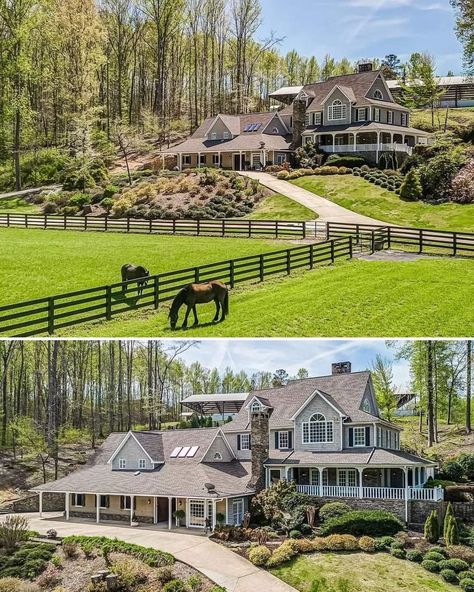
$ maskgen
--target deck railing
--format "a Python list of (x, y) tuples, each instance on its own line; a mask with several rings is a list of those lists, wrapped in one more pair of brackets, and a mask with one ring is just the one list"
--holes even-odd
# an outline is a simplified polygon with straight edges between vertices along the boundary
[(405, 144), (399, 143), (382, 143), (378, 144), (376, 143), (370, 144), (359, 143), (355, 144), (318, 145), (320, 149), (325, 152), (336, 153), (361, 152), (377, 152), (375, 151), (401, 152), (411, 154), (413, 150), (413, 148)]
[(442, 501), (444, 498), (444, 490), (440, 487), (430, 488), (416, 487), (402, 488), (380, 487), (337, 486), (297, 485), (298, 492), (313, 496), (320, 497), (351, 498), (394, 500), (405, 500), (408, 494), (408, 500), (421, 501)]

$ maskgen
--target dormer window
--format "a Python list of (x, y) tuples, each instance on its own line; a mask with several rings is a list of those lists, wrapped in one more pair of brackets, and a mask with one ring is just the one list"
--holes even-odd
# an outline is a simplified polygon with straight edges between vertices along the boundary
[(322, 113), (320, 112), (315, 112), (317, 113), (313, 113), (313, 125), (317, 125), (315, 126), (321, 125), (322, 121)]
[(229, 139), (229, 132), (225, 131), (223, 133), (223, 139)]
[(222, 454), (220, 452), (216, 452), (214, 455), (214, 460), (218, 461), (222, 460)]
[(378, 89), (375, 89), (374, 93), (373, 94), (373, 98), (376, 100), (383, 100), (383, 96), (382, 92)]
[(304, 422), (302, 425), (302, 444), (327, 443), (332, 443), (334, 440), (334, 422), (326, 419), (324, 415), (320, 413), (313, 414), (308, 422)]
[(380, 122), (380, 109), (378, 108), (374, 108), (374, 117), (373, 117), (375, 122)]
[(252, 413), (256, 413), (260, 412), (262, 408), (260, 403), (258, 401), (254, 401), (251, 406), (251, 411)]
[(371, 411), (370, 404), (368, 400), (366, 399), (365, 398), (362, 404), (362, 408), (364, 412), (370, 413)]
[(403, 112), (401, 114), (401, 125), (405, 127), (408, 125), (408, 117), (407, 113)]
[(139, 463), (138, 467), (141, 471), (142, 470), (146, 469), (146, 459), (139, 459)]
[(274, 127), (272, 131), (273, 134), (279, 134), (279, 129), (275, 127)]
[(328, 108), (328, 120), (342, 120), (346, 118), (346, 105), (342, 103), (342, 101), (336, 98)]
[(216, 132), (212, 132), (211, 135), (211, 140), (216, 140), (217, 138), (217, 134)]
[(119, 461), (119, 469), (126, 469), (126, 459), (120, 458)]

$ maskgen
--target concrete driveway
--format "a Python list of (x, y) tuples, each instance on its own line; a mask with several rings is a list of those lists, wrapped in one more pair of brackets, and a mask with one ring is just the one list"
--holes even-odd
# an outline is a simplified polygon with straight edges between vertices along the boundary
[(258, 180), (263, 185), (274, 191), (287, 197), (304, 206), (318, 214), (320, 222), (336, 222), (385, 225), (386, 223), (351, 211), (309, 191), (283, 180), (279, 180), (269, 173), (249, 171), (243, 171), (239, 174)]
[(269, 573), (254, 566), (248, 561), (227, 548), (215, 543), (202, 534), (192, 534), (193, 530), (173, 531), (163, 530), (156, 526), (132, 527), (115, 523), (111, 524), (99, 523), (76, 519), (66, 522), (64, 518), (56, 513), (43, 513), (41, 520), (38, 513), (23, 514), (30, 520), (30, 528), (44, 534), (51, 528), (55, 529), (59, 536), (76, 535), (100, 535), (119, 539), (144, 546), (151, 547), (171, 553), (179, 560), (188, 564), (198, 570), (218, 584), (226, 588), (228, 592), (296, 592), (294, 589)]

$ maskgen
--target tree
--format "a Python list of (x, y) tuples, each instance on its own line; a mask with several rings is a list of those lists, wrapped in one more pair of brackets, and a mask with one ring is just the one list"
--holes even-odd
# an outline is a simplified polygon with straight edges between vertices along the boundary
[(425, 522), (424, 529), (424, 538), (429, 542), (433, 544), (437, 543), (439, 539), (439, 524), (437, 511), (433, 510), (428, 516)]
[(274, 372), (272, 380), (272, 386), (275, 387), (283, 386), (287, 384), (289, 376), (288, 375), (287, 371), (283, 369), (279, 369)]
[(387, 54), (381, 63), (381, 66), (385, 79), (390, 80), (394, 80), (399, 78), (401, 74), (402, 70), (401, 62), (398, 57), (394, 54)]
[(448, 547), (456, 545), (459, 545), (459, 528), (456, 520), (454, 515), (449, 515), (445, 521), (444, 538), (446, 546)]
[(427, 409), (428, 435), (428, 447), (431, 447), (436, 441), (435, 423), (434, 404), (434, 342), (430, 340), (427, 343)]
[(463, 47), (463, 51), (464, 65), (467, 73), (472, 75), (474, 72), (474, 4), (472, 0), (451, 0), (451, 4), (456, 12), (456, 34)]
[(391, 421), (393, 414), (397, 407), (398, 398), (393, 385), (393, 365), (388, 359), (384, 358), (379, 354), (377, 354), (375, 361), (372, 365), (372, 376), (374, 384), (377, 402), (385, 418), (389, 421)]
[(423, 198), (423, 189), (421, 184), (420, 175), (419, 171), (415, 168), (412, 168), (406, 175), (402, 184), (400, 188), (400, 198), (409, 201), (415, 201), (419, 200)]
[(444, 517), (443, 530), (443, 537), (446, 541), (448, 534), (447, 534), (450, 527), (450, 519), (454, 517), (454, 512), (453, 507), (451, 502), (448, 502), (445, 515)]
[(470, 434), (472, 430), (471, 423), (471, 400), (472, 378), (472, 341), (468, 340), (466, 343), (466, 402), (465, 425), (466, 433)]

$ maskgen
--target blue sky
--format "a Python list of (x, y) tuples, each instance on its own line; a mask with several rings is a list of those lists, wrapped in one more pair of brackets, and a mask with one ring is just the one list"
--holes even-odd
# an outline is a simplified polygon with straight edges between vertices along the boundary
[(331, 363), (338, 361), (351, 361), (353, 371), (368, 369), (378, 353), (393, 360), (395, 381), (401, 391), (409, 387), (409, 366), (404, 360), (394, 361), (395, 349), (390, 347), (382, 340), (366, 340), (276, 339), (209, 339), (199, 341), (196, 346), (187, 351), (182, 357), (188, 363), (198, 361), (207, 368), (216, 367), (222, 371), (229, 366), (235, 371), (245, 370), (248, 374), (257, 371), (274, 371), (280, 368), (286, 369), (290, 375), (296, 374), (297, 370), (302, 367), (307, 368), (312, 376), (331, 374)]
[(315, 55), (320, 62), (327, 52), (339, 59), (346, 57), (354, 61), (361, 58), (381, 57), (394, 52), (403, 62), (411, 53), (426, 51), (435, 56), (439, 75), (446, 75), (448, 70), (453, 70), (455, 74), (462, 74), (462, 49), (454, 34), (454, 12), (448, 0), (261, 0), (263, 8), (263, 24), (257, 37), (264, 40), (272, 30), (278, 38), (285, 37), (279, 48), (285, 52), (294, 48), (302, 55)]

